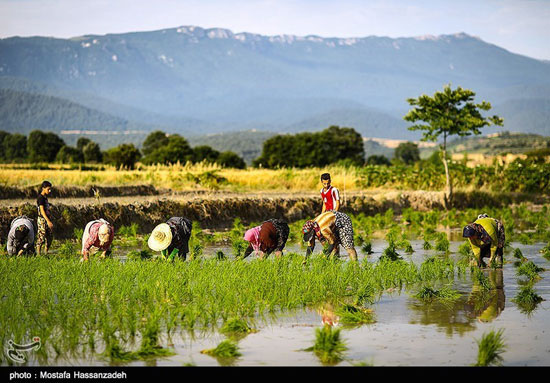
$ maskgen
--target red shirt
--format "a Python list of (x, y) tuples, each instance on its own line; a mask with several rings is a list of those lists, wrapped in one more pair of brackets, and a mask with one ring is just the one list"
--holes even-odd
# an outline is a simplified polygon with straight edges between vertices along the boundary
[(339, 201), (339, 193), (338, 189), (332, 186), (332, 185), (325, 191), (323, 187), (320, 192), (323, 200), (323, 202), (326, 208), (325, 211), (332, 210), (333, 210), (335, 205), (334, 201)]

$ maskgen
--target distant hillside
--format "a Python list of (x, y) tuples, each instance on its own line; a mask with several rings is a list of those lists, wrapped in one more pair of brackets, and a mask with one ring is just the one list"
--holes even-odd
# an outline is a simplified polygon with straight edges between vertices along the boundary
[[(550, 137), (534, 134), (530, 134), (503, 132), (503, 133), (478, 136), (472, 136), (455, 139), (448, 143), (448, 151), (451, 153), (477, 153), (490, 155), (515, 154), (524, 153), (536, 149), (545, 148), (550, 147)], [(428, 156), (434, 149), (422, 149), (423, 157)]]
[(244, 131), (240, 132), (230, 132), (196, 136), (188, 136), (187, 138), (192, 147), (206, 145), (211, 147), (221, 152), (226, 151), (233, 151), (243, 158), (247, 164), (251, 164), (253, 160), (260, 156), (264, 141), (277, 134), (272, 132), (254, 131)]
[(4, 89), (0, 89), (0, 128), (9, 131), (18, 131), (25, 134), (37, 128), (59, 132), (64, 129), (88, 129), (108, 131), (121, 131), (145, 129), (143, 125), (135, 124), (123, 119), (81, 106), (72, 102), (54, 97), (33, 94)]
[[(505, 116), (505, 130), (542, 133), (548, 123), (548, 102), (550, 98), (550, 63), (515, 54), (464, 33), (450, 35), (396, 38), (370, 36), (357, 38), (323, 38), (316, 36), (265, 36), (247, 33), (234, 33), (226, 29), (183, 26), (159, 31), (84, 36), (67, 39), (39, 37), (0, 39), (0, 88), (57, 97), (135, 124), (162, 126), (181, 135), (255, 129), (273, 131), (321, 130), (333, 124), (354, 127), (368, 137), (414, 138), (411, 132), (402, 129), (402, 118), (408, 107), (405, 99), (433, 93), (449, 83), (474, 90), (477, 94), (476, 100), (486, 99)], [(37, 114), (34, 121), (41, 124), (45, 121)], [(90, 126), (98, 119), (90, 114)], [(20, 123), (11, 117), (9, 125)], [(32, 121), (26, 117), (21, 122)]]

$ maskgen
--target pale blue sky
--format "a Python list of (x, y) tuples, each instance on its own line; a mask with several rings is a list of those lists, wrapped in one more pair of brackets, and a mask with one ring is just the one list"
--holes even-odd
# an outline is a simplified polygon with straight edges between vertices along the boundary
[(52, 0), (0, 0), (0, 37), (23, 36), (49, 36), (66, 38), (88, 34), (101, 34), (162, 29), (186, 25), (193, 25), (207, 28), (216, 27), (227, 28), (235, 32), (248, 32), (269, 35), (289, 34), (298, 35), (317, 35), (325, 37), (357, 37), (370, 36), (409, 37), (429, 34), (434, 35), (465, 32), (514, 52), (536, 58), (550, 60), (550, 0), (326, 0)]

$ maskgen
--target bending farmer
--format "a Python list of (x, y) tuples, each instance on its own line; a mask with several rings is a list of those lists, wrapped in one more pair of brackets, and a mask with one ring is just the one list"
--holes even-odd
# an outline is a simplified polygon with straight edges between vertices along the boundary
[(100, 219), (89, 222), (84, 229), (82, 241), (82, 249), (81, 253), (84, 261), (88, 260), (89, 255), (101, 250), (102, 252), (101, 257), (109, 256), (111, 253), (110, 247), (114, 237), (114, 229), (110, 223), (103, 219)]
[(9, 255), (18, 255), (34, 253), (34, 249), (35, 229), (32, 220), (26, 216), (22, 215), (14, 219), (11, 223), (7, 241), (7, 251)]
[(287, 223), (282, 220), (276, 219), (271, 219), (261, 223), (263, 224), (248, 230), (244, 235), (244, 239), (250, 243), (244, 254), (243, 258), (245, 258), (251, 254), (253, 249), (261, 259), (270, 255), (274, 250), (276, 256), (280, 257), (285, 246), (289, 235), (289, 227)]
[(499, 220), (489, 217), (485, 214), (480, 214), (475, 222), (465, 226), (463, 230), (463, 237), (468, 238), (477, 263), (478, 267), (487, 267), (482, 258), (489, 257), (489, 263), (490, 265), (497, 256), (499, 259), (499, 264), (502, 268), (503, 258), (503, 250), (505, 243), (505, 232), (503, 224)]
[(163, 257), (172, 260), (177, 256), (182, 257), (185, 261), (189, 248), (188, 244), (191, 235), (192, 223), (189, 219), (181, 217), (172, 217), (165, 223), (160, 224), (155, 227), (149, 238), (148, 243), (149, 247), (154, 251), (160, 251)]
[(324, 247), (328, 241), (328, 246), (324, 252), (333, 256), (339, 254), (339, 245), (341, 244), (347, 251), (352, 260), (357, 260), (357, 254), (354, 245), (353, 229), (351, 220), (346, 214), (336, 211), (328, 211), (319, 215), (313, 220), (306, 221), (302, 229), (303, 237), (303, 242), (308, 242), (308, 246), (306, 254), (306, 258), (314, 251), (316, 237)]

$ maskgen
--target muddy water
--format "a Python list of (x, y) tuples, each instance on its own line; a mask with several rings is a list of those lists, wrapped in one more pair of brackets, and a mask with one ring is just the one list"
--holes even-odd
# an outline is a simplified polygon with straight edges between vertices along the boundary
[[(342, 336), (348, 347), (340, 366), (363, 364), (379, 366), (461, 366), (475, 364), (478, 350), (476, 341), (489, 331), (504, 329), (504, 339), (508, 349), (502, 355), (505, 365), (528, 365), (533, 366), (550, 365), (550, 271), (541, 272), (541, 279), (534, 286), (535, 292), (545, 300), (529, 315), (522, 313), (512, 300), (519, 290), (526, 277), (517, 277), (511, 252), (505, 255), (508, 261), (501, 270), (485, 270), (485, 274), (501, 287), (486, 304), (476, 308), (475, 294), (469, 274), (456, 277), (452, 287), (462, 293), (460, 300), (450, 306), (439, 303), (425, 304), (412, 297), (418, 288), (385, 291), (378, 302), (373, 305), (377, 320), (375, 324), (352, 328), (342, 327)], [(315, 307), (282, 314), (270, 319), (258, 320), (254, 326), (258, 331), (247, 336), (238, 343), (242, 356), (231, 361), (217, 359), (200, 353), (201, 350), (213, 348), (227, 337), (215, 332), (173, 339), (170, 345), (176, 352), (174, 356), (153, 361), (132, 363), (132, 365), (185, 365), (214, 366), (228, 364), (243, 366), (315, 366), (321, 364), (314, 354), (302, 350), (312, 346), (315, 341), (315, 329), (323, 325), (320, 311)], [(520, 248), (525, 256), (541, 267), (550, 268), (550, 263), (540, 256), (539, 251), (545, 244), (526, 245), (512, 243), (513, 248)], [(404, 259), (419, 263), (437, 252), (422, 250), (422, 241), (411, 241), (415, 252), (409, 256), (404, 254)], [(375, 262), (388, 244), (382, 240), (373, 240), (373, 253), (368, 256), (369, 262)], [(204, 250), (206, 256), (220, 249), (227, 254), (232, 253), (227, 247), (209, 247)], [(71, 364), (105, 364), (100, 359), (68, 363)], [(305, 251), (297, 244), (292, 244), (286, 250), (300, 252)], [(450, 250), (456, 252), (461, 242), (452, 241)], [(358, 250), (360, 260), (367, 255)]]

